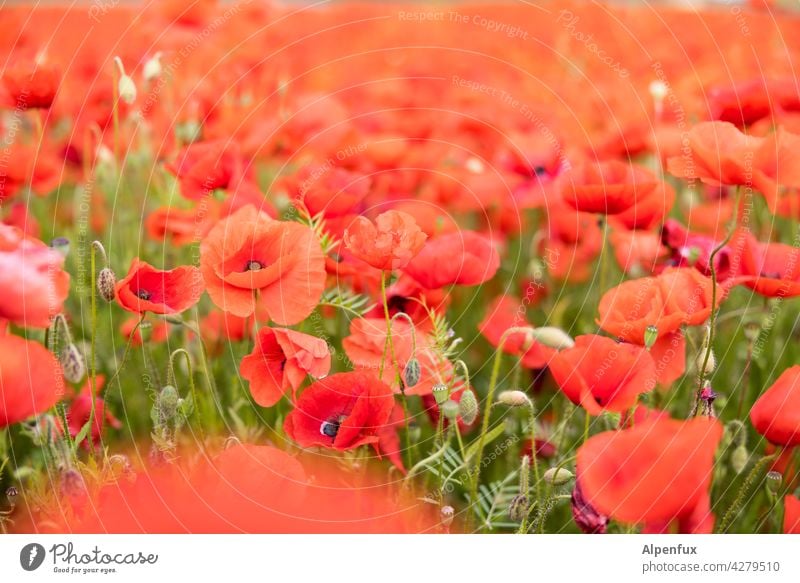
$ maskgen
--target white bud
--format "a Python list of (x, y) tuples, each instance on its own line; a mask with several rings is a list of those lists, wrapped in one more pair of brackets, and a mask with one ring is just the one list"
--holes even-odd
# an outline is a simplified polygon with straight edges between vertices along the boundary
[(574, 474), (565, 468), (550, 468), (544, 473), (543, 478), (545, 482), (554, 486), (559, 486), (568, 482), (574, 478)]
[(529, 406), (531, 403), (529, 398), (524, 392), (517, 390), (512, 390), (510, 391), (502, 391), (498, 396), (498, 403), (512, 407), (518, 407)]
[(145, 81), (149, 82), (160, 76), (162, 72), (162, 66), (160, 60), (161, 52), (158, 52), (146, 62), (143, 68), (143, 76)]
[(559, 328), (553, 327), (540, 327), (533, 329), (531, 333), (534, 340), (548, 347), (555, 349), (565, 349), (574, 347), (574, 341), (572, 337)]
[(650, 83), (649, 87), (649, 91), (654, 100), (658, 101), (662, 101), (668, 95), (669, 89), (667, 85), (663, 81), (659, 80), (655, 80)]
[(137, 94), (136, 86), (132, 78), (126, 74), (124, 67), (120, 58), (115, 56), (115, 62), (119, 70), (120, 76), (118, 83), (118, 92), (121, 100), (130, 105), (135, 102)]

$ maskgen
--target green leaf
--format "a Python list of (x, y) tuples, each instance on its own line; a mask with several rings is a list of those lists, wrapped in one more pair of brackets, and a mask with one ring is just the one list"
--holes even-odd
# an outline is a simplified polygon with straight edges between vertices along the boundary
[[(487, 446), (499, 437), (504, 434), (506, 428), (504, 423), (499, 423), (496, 427), (488, 432), (484, 439), (484, 448)], [(471, 460), (476, 455), (480, 442), (480, 438), (467, 447), (465, 459), (467, 461)]]
[(93, 420), (90, 418), (82, 427), (78, 433), (73, 443), (73, 452), (77, 452), (80, 445), (87, 437), (89, 433), (91, 426)]

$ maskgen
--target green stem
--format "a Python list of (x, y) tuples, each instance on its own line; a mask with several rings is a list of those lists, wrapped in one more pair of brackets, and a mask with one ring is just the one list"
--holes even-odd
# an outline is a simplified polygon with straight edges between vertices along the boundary
[(725, 533), (737, 516), (742, 505), (756, 483), (763, 481), (763, 477), (765, 467), (770, 465), (778, 456), (779, 452), (764, 457), (755, 464), (749, 473), (738, 492), (736, 497), (731, 505), (724, 515), (716, 530), (717, 533)]

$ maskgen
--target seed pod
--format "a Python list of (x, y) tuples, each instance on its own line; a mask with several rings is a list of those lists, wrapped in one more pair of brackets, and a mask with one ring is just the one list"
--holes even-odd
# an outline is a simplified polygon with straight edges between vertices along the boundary
[(173, 418), (177, 411), (180, 399), (176, 388), (170, 385), (166, 385), (162, 389), (158, 397), (158, 411), (162, 420), (169, 420)]
[(96, 280), (98, 294), (106, 301), (109, 302), (113, 301), (115, 297), (116, 278), (114, 273), (110, 268), (106, 267), (101, 269)]
[(649, 350), (655, 344), (658, 339), (658, 328), (653, 325), (649, 325), (646, 329), (644, 335), (644, 341), (645, 347)]
[(498, 402), (504, 405), (512, 407), (517, 407), (530, 406), (531, 402), (527, 395), (524, 392), (517, 390), (511, 391), (502, 391), (498, 396)]
[(420, 364), (416, 357), (412, 357), (407, 363), (404, 370), (404, 379), (407, 387), (413, 387), (419, 383), (421, 375), (421, 371)]
[(448, 401), (449, 397), (449, 391), (447, 385), (440, 383), (433, 385), (432, 392), (437, 404), (441, 407), (444, 403)]
[(768, 491), (773, 494), (778, 494), (780, 490), (782, 484), (783, 478), (780, 472), (774, 471), (769, 471), (766, 476), (766, 486)]
[(451, 421), (455, 421), (459, 413), (459, 404), (451, 400), (447, 400), (444, 404), (441, 405), (441, 411), (445, 418)]
[(64, 378), (71, 383), (77, 383), (82, 380), (86, 373), (86, 366), (82, 355), (77, 347), (74, 343), (69, 343), (63, 349), (60, 356), (60, 362)]
[(543, 478), (548, 484), (555, 486), (560, 486), (567, 483), (574, 478), (574, 474), (565, 468), (550, 468), (544, 473)]
[(509, 504), (508, 513), (510, 519), (515, 522), (521, 522), (527, 514), (529, 507), (529, 501), (527, 496), (523, 494), (518, 494), (513, 498)]
[(543, 345), (558, 350), (571, 348), (575, 345), (573, 338), (564, 331), (559, 328), (546, 326), (532, 329), (532, 335), (533, 339)]
[(730, 462), (731, 460), (731, 466), (736, 473), (737, 474), (741, 474), (746, 467), (750, 457), (746, 446), (743, 444), (735, 448), (731, 455)]
[(462, 393), (459, 405), (459, 412), (465, 424), (470, 425), (476, 420), (478, 413), (478, 403), (474, 393), (470, 390), (466, 390)]
[(18, 494), (18, 490), (15, 486), (11, 486), (7, 488), (5, 493), (9, 503), (12, 507), (15, 505)]

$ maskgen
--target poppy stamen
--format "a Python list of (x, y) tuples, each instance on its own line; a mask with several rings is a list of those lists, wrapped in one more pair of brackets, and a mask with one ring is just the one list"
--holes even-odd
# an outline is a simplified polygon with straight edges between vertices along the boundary
[(151, 298), (151, 293), (145, 289), (141, 289), (136, 292), (136, 296), (140, 299), (147, 301)]
[(330, 438), (335, 439), (338, 433), (340, 427), (346, 416), (339, 416), (337, 417), (323, 422), (320, 427), (320, 433)]
[(245, 268), (245, 271), (260, 271), (263, 267), (261, 263), (257, 261), (253, 260), (252, 260), (247, 263), (247, 264)]

